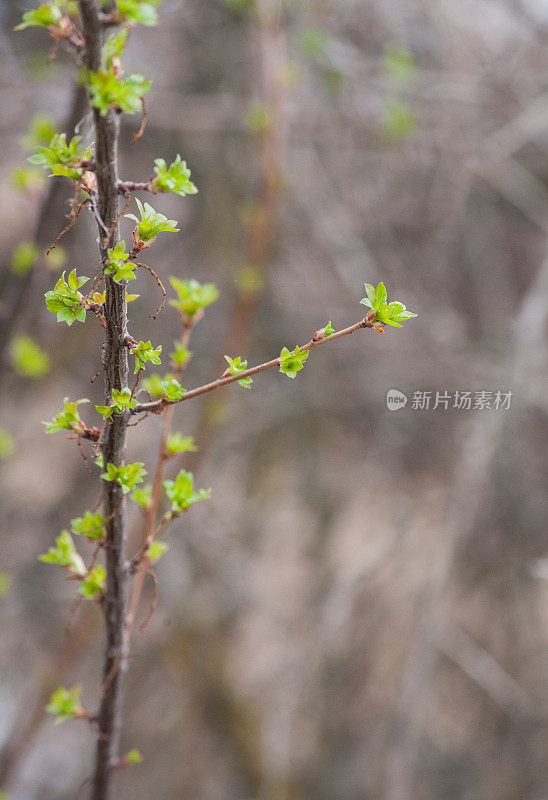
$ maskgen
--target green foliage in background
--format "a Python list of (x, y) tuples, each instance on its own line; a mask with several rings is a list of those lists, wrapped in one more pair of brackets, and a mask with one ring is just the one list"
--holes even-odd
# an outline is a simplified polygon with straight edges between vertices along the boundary
[(40, 379), (50, 371), (50, 360), (48, 355), (29, 335), (14, 337), (10, 344), (10, 356), (11, 362), (15, 371), (22, 376), (34, 379)]

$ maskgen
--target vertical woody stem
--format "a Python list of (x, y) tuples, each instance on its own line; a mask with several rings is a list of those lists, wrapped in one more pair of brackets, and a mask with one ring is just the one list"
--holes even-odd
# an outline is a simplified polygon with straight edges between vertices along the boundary
[[(121, 724), (122, 683), (127, 663), (123, 648), (126, 572), (126, 510), (121, 488), (116, 482), (104, 482), (104, 515), (107, 520), (105, 556), (107, 574), (106, 589), (103, 606), (106, 630), (103, 690), (98, 719), (98, 736), (96, 761), (91, 794), (92, 800), (108, 800), (111, 796), (111, 777), (119, 756), (118, 749)], [(111, 109), (103, 116), (94, 107), (95, 149), (98, 223), (101, 260), (105, 267), (108, 247), (114, 247), (118, 240), (118, 152), (119, 114)], [(125, 285), (116, 283), (106, 275), (104, 313), (106, 326), (105, 351), (104, 357), (106, 381), (105, 391), (107, 402), (113, 389), (120, 390), (128, 386), (127, 314)], [(79, 0), (86, 50), (85, 57), (87, 69), (97, 71), (103, 64), (100, 12), (98, 0)], [(123, 462), (128, 415), (114, 415), (105, 432), (102, 450), (105, 465), (111, 463), (119, 467)]]

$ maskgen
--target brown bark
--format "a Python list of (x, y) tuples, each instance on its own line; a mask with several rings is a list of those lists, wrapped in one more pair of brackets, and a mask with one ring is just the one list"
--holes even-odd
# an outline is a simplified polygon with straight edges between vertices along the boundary
[[(106, 642), (102, 698), (98, 718), (98, 737), (95, 770), (92, 783), (91, 797), (95, 800), (107, 800), (111, 795), (111, 777), (119, 756), (118, 749), (121, 725), (122, 686), (127, 660), (123, 651), (126, 581), (126, 510), (121, 487), (115, 482), (105, 482), (103, 489), (104, 515), (107, 520), (105, 553), (106, 559), (107, 583), (103, 606), (106, 629)], [(97, 109), (93, 109), (95, 133), (95, 161), (96, 165), (98, 222), (101, 258), (104, 266), (107, 256), (107, 248), (114, 246), (118, 240), (118, 154), (119, 114), (111, 109), (103, 117)], [(128, 385), (127, 314), (125, 285), (118, 285), (108, 275), (105, 279), (106, 295), (104, 309), (106, 327), (105, 350), (105, 392), (107, 401), (113, 389), (121, 390)], [(86, 67), (96, 72), (102, 64), (102, 30), (100, 10), (97, 0), (79, 0), (86, 50)], [(105, 465), (111, 463), (119, 467), (123, 462), (128, 415), (114, 415), (105, 432), (102, 450)]]

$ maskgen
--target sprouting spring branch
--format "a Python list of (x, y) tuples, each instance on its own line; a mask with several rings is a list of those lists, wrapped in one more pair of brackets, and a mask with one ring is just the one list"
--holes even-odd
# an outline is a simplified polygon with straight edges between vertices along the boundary
[[(160, 413), (165, 409), (176, 404), (204, 394), (227, 385), (263, 372), (280, 365), (280, 357), (242, 371), (235, 375), (228, 375), (184, 393), (180, 400), (172, 401), (164, 398), (146, 403), (140, 403), (130, 410), (133, 415), (145, 412)], [(367, 316), (358, 322), (327, 337), (315, 338), (298, 348), (300, 353), (365, 328), (373, 328), (374, 315), (370, 312)]]

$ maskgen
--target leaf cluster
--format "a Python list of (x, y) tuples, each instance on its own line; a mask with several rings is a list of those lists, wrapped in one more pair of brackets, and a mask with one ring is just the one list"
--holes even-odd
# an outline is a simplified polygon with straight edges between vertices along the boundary
[(174, 351), (169, 354), (173, 366), (181, 370), (185, 367), (193, 355), (182, 341), (174, 341)]
[(59, 134), (55, 133), (48, 146), (36, 146), (34, 155), (29, 157), (29, 162), (50, 170), (53, 175), (61, 175), (78, 181), (81, 177), (83, 170), (79, 165), (84, 161), (90, 161), (93, 155), (90, 148), (85, 149), (80, 145), (82, 136), (73, 136), (67, 145), (65, 133)]
[(99, 512), (94, 514), (87, 510), (82, 517), (78, 517), (71, 520), (71, 533), (83, 536), (92, 541), (99, 541), (103, 539), (105, 535), (104, 525), (106, 521)]
[(125, 263), (129, 260), (129, 255), (125, 250), (125, 241), (121, 240), (114, 247), (107, 250), (108, 258), (108, 263), (105, 269), (105, 274), (112, 275), (115, 282), (119, 283), (136, 279), (134, 271), (135, 265), (131, 263)]
[(131, 351), (135, 358), (135, 363), (134, 374), (145, 368), (145, 364), (149, 362), (155, 365), (161, 365), (161, 357), (162, 347), (161, 345), (154, 349), (150, 341), (145, 342), (141, 341), (131, 349)]
[[(247, 360), (242, 360), (240, 356), (233, 359), (226, 355), (224, 357), (227, 362), (228, 362), (229, 366), (226, 371), (229, 375), (234, 376), (243, 372), (247, 369)], [(238, 384), (246, 388), (250, 388), (252, 381), (253, 383), (251, 376), (237, 381)]]
[(107, 39), (104, 46), (104, 54), (106, 63), (109, 70), (112, 70), (115, 61), (121, 58), (127, 41), (128, 32), (128, 28), (123, 28), (118, 31), (111, 33)]
[(67, 283), (64, 271), (53, 289), (45, 294), (47, 308), (53, 313), (57, 313), (57, 322), (65, 322), (68, 326), (72, 325), (74, 321), (85, 322), (86, 315), (86, 311), (83, 300), (83, 295), (78, 291), (81, 286), (88, 282), (89, 278), (85, 277), (78, 277), (75, 268), (70, 272)]
[(102, 68), (95, 72), (89, 72), (89, 82), (90, 102), (95, 108), (99, 109), (102, 116), (106, 115), (110, 108), (129, 114), (138, 112), (141, 108), (141, 99), (150, 89), (151, 81), (147, 81), (141, 74), (133, 74), (124, 79), (117, 76), (113, 68), (109, 69)]
[(118, 0), (117, 5), (117, 17), (122, 22), (137, 24), (141, 24), (145, 26), (156, 26), (158, 19), (156, 9), (157, 2), (150, 2), (150, 0)]
[(60, 687), (54, 691), (50, 698), (48, 705), (46, 707), (46, 711), (51, 714), (55, 715), (54, 724), (58, 724), (70, 718), (81, 716), (85, 711), (80, 703), (80, 697), (82, 690), (82, 686), (76, 686), (71, 689)]
[(136, 485), (143, 482), (143, 476), (147, 474), (143, 462), (136, 462), (132, 464), (117, 466), (111, 463), (107, 463), (107, 471), (101, 475), (101, 478), (106, 481), (118, 483), (121, 487), (124, 494), (134, 489)]
[(107, 405), (96, 405), (95, 407), (98, 412), (102, 415), (104, 420), (110, 418), (112, 414), (122, 414), (127, 410), (133, 408), (138, 402), (132, 397), (131, 390), (127, 387), (119, 391), (114, 389), (112, 389), (110, 403)]
[(152, 492), (152, 486), (148, 484), (144, 486), (134, 490), (131, 495), (131, 499), (139, 506), (143, 509), (146, 510), (148, 507)]
[(170, 282), (177, 295), (177, 299), (169, 301), (171, 305), (177, 309), (187, 318), (191, 319), (201, 310), (218, 300), (219, 294), (218, 290), (213, 283), (200, 284), (196, 279), (182, 280), (175, 277), (170, 277)]
[(30, 27), (55, 28), (60, 28), (63, 20), (63, 15), (60, 7), (61, 3), (56, 0), (54, 2), (44, 3), (37, 8), (24, 13), (21, 23), (15, 27), (16, 32)]
[(38, 557), (41, 562), (53, 564), (67, 568), (70, 573), (76, 575), (86, 575), (86, 569), (83, 561), (81, 557), (78, 553), (71, 535), (68, 530), (63, 530), (55, 540), (55, 546), (51, 546), (46, 554), (43, 554)]
[(166, 192), (170, 191), (181, 196), (196, 194), (198, 190), (190, 180), (191, 170), (187, 168), (186, 161), (182, 161), (179, 153), (174, 161), (168, 168), (165, 160), (161, 158), (155, 160), (155, 164), (154, 171), (157, 177), (152, 182), (151, 187), (151, 191)]
[(81, 582), (79, 593), (86, 598), (96, 600), (102, 598), (104, 592), (106, 580), (106, 569), (101, 565), (99, 565), (89, 571), (86, 576)]
[(126, 218), (133, 219), (137, 224), (138, 241), (148, 244), (152, 243), (158, 234), (162, 232), (178, 232), (177, 221), (168, 219), (165, 215), (155, 211), (146, 201), (144, 205), (136, 198), (140, 219), (133, 214), (125, 214)]
[(367, 296), (360, 301), (361, 303), (375, 311), (375, 320), (383, 324), (398, 327), (402, 327), (401, 323), (418, 315), (407, 310), (405, 305), (398, 301), (387, 302), (387, 291), (383, 282), (381, 282), (375, 287), (371, 284), (365, 284)]
[(193, 436), (183, 436), (180, 432), (176, 432), (169, 435), (167, 442), (166, 449), (167, 455), (170, 457), (186, 452), (196, 452), (197, 448), (195, 444)]
[(46, 427), (46, 433), (53, 433), (64, 430), (69, 430), (77, 432), (84, 430), (85, 426), (80, 417), (78, 411), (77, 406), (84, 403), (88, 403), (89, 399), (82, 399), (70, 402), (68, 398), (64, 398), (64, 409), (57, 413), (51, 422), (42, 422)]
[(309, 352), (308, 350), (300, 351), (298, 345), (291, 353), (287, 347), (283, 348), (280, 354), (280, 364), (279, 371), (284, 374), (286, 374), (289, 378), (294, 379), (298, 371), (302, 370), (304, 366), (304, 361), (308, 358)]
[(151, 563), (153, 564), (157, 562), (165, 552), (169, 549), (169, 545), (167, 543), (159, 541), (154, 541), (150, 546), (148, 550), (148, 557)]
[(175, 480), (165, 480), (163, 484), (168, 498), (171, 502), (171, 509), (173, 513), (179, 513), (187, 509), (195, 503), (201, 500), (210, 498), (211, 490), (209, 489), (194, 490), (194, 478), (193, 474), (182, 469), (177, 475)]

